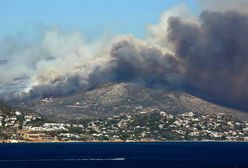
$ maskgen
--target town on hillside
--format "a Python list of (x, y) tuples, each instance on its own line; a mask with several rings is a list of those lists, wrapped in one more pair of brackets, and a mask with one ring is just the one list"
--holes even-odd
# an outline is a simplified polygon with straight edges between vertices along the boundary
[(175, 140), (182, 141), (186, 140), (199, 141), (248, 141), (248, 122), (240, 121), (226, 114), (222, 113), (201, 114), (190, 112), (174, 115), (158, 109), (150, 107), (151, 108), (136, 107), (141, 109), (139, 113), (122, 113), (118, 115), (114, 115), (106, 119), (87, 121), (83, 122), (80, 124), (50, 122), (47, 120), (36, 114), (25, 114), (20, 111), (11, 111), (8, 113), (4, 113), (0, 111), (0, 141), (3, 142), (66, 142), (70, 141), (89, 142), (118, 142), (155, 141), (170, 141)]

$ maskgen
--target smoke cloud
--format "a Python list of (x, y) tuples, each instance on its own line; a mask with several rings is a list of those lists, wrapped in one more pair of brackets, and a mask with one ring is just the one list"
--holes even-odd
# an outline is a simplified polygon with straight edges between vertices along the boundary
[(0, 73), (0, 91), (1, 97), (10, 99), (17, 98), (23, 99), (28, 98), (39, 98), (64, 95), (81, 90), (87, 90), (97, 85), (109, 82), (113, 82), (126, 81), (139, 83), (150, 87), (154, 87), (184, 90), (208, 98), (213, 101), (248, 111), (248, 31), (248, 13), (245, 11), (247, 3), (245, 0), (234, 1), (218, 1), (214, 0), (204, 1), (198, 0), (203, 10), (198, 18), (184, 5), (172, 9), (162, 14), (158, 24), (148, 26), (148, 36), (144, 39), (138, 39), (130, 35), (123, 35), (112, 38), (102, 38), (94, 42), (89, 42), (80, 32), (68, 33), (63, 33), (57, 30), (46, 31), (40, 40), (33, 42), (21, 41), (17, 38), (4, 39), (0, 41), (0, 71), (5, 73)]
[(187, 69), (185, 74), (185, 78), (190, 85), (193, 86), (202, 93), (222, 102), (228, 102), (228, 104), (235, 105), (246, 109), (248, 106), (246, 103), (248, 99), (248, 51), (248, 15), (232, 11), (222, 12), (214, 12), (204, 11), (201, 15), (201, 21), (199, 24), (185, 23), (181, 18), (173, 17), (169, 19), (169, 41), (175, 46), (175, 54), (182, 59), (184, 65)]
[(103, 38), (97, 41), (91, 43), (86, 40), (81, 33), (77, 32), (71, 33), (63, 33), (58, 30), (52, 30), (44, 33), (41, 39), (36, 41), (28, 42), (24, 40), (19, 40), (18, 37), (5, 39), (1, 41), (0, 50), (1, 51), (0, 56), (1, 60), (5, 60), (0, 66), (0, 71), (5, 73), (0, 73), (0, 91), (3, 98), (23, 97), (35, 97), (58, 96), (64, 95), (80, 89), (87, 89), (88, 85), (88, 77), (95, 68), (100, 68), (106, 64), (105, 62), (109, 59), (107, 53), (105, 56), (105, 39)]
[(233, 10), (244, 13), (248, 13), (247, 9), (248, 5), (248, 1), (246, 0), (206, 0), (198, 0), (199, 5), (201, 6), (202, 10), (219, 11), (231, 11), (229, 10), (235, 11)]

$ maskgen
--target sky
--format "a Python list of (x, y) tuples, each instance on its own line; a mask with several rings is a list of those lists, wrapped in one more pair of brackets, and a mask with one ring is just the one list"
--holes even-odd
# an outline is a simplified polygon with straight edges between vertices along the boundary
[(190, 7), (192, 11), (197, 12), (198, 8), (196, 0), (51, 0), (41, 0), (37, 1), (31, 0), (7, 0), (3, 1), (0, 1), (0, 23), (1, 27), (0, 32), (0, 38), (16, 34), (30, 36), (34, 33), (43, 29), (55, 28), (59, 28), (65, 31), (79, 31), (85, 34), (90, 38), (97, 38), (103, 34), (108, 34), (112, 35), (121, 34), (132, 34), (140, 38), (144, 37), (147, 25), (157, 23), (161, 13), (176, 5), (183, 3)]

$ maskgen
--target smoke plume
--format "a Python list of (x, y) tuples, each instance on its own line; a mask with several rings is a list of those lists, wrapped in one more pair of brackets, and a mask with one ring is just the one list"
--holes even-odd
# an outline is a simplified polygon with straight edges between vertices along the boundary
[(195, 16), (186, 6), (182, 5), (162, 14), (158, 24), (148, 26), (148, 36), (144, 39), (138, 39), (130, 35), (123, 35), (111, 38), (103, 38), (94, 42), (89, 42), (80, 32), (70, 33), (63, 33), (57, 30), (47, 31), (43, 37), (35, 42), (22, 41), (17, 38), (11, 38), (0, 40), (0, 71), (5, 73), (0, 73), (0, 89), (1, 97), (10, 99), (15, 98), (25, 99), (28, 98), (39, 98), (64, 95), (82, 90), (87, 90), (100, 84), (108, 82), (113, 82), (126, 81), (139, 83), (150, 87), (154, 87), (184, 90), (208, 98), (213, 101), (248, 111), (248, 22), (247, 3), (245, 0), (231, 1), (218, 1), (214, 0), (204, 1), (198, 0), (203, 10), (199, 17)]
[(239, 13), (235, 11), (217, 12), (204, 11), (201, 15), (201, 21), (199, 24), (189, 23), (185, 23), (181, 18), (173, 17), (169, 19), (169, 41), (174, 45), (176, 56), (180, 57), (184, 65), (187, 69), (185, 74), (185, 78), (188, 83), (202, 93), (222, 102), (241, 107), (248, 108), (247, 102), (248, 98), (248, 33), (248, 15)]

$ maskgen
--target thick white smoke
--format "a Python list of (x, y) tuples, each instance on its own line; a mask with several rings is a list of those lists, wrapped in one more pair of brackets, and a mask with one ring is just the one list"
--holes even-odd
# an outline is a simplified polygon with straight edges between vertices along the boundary
[[(87, 79), (90, 73), (97, 67), (101, 68), (109, 58), (107, 50), (110, 44), (108, 43), (107, 39), (102, 38), (98, 41), (90, 42), (79, 32), (67, 33), (63, 33), (58, 30), (52, 30), (44, 33), (43, 37), (36, 41), (30, 41), (30, 42), (19, 40), (18, 37), (1, 40), (0, 55), (1, 60), (4, 60), (0, 67), (1, 74), (0, 75), (0, 90), (2, 95), (29, 92), (34, 87), (42, 85), (48, 85), (55, 86), (67, 81), (71, 76), (78, 76), (79, 79), (78, 84), (82, 86), (87, 84)], [(61, 92), (67, 93), (67, 88), (61, 87), (66, 90), (61, 90)]]

